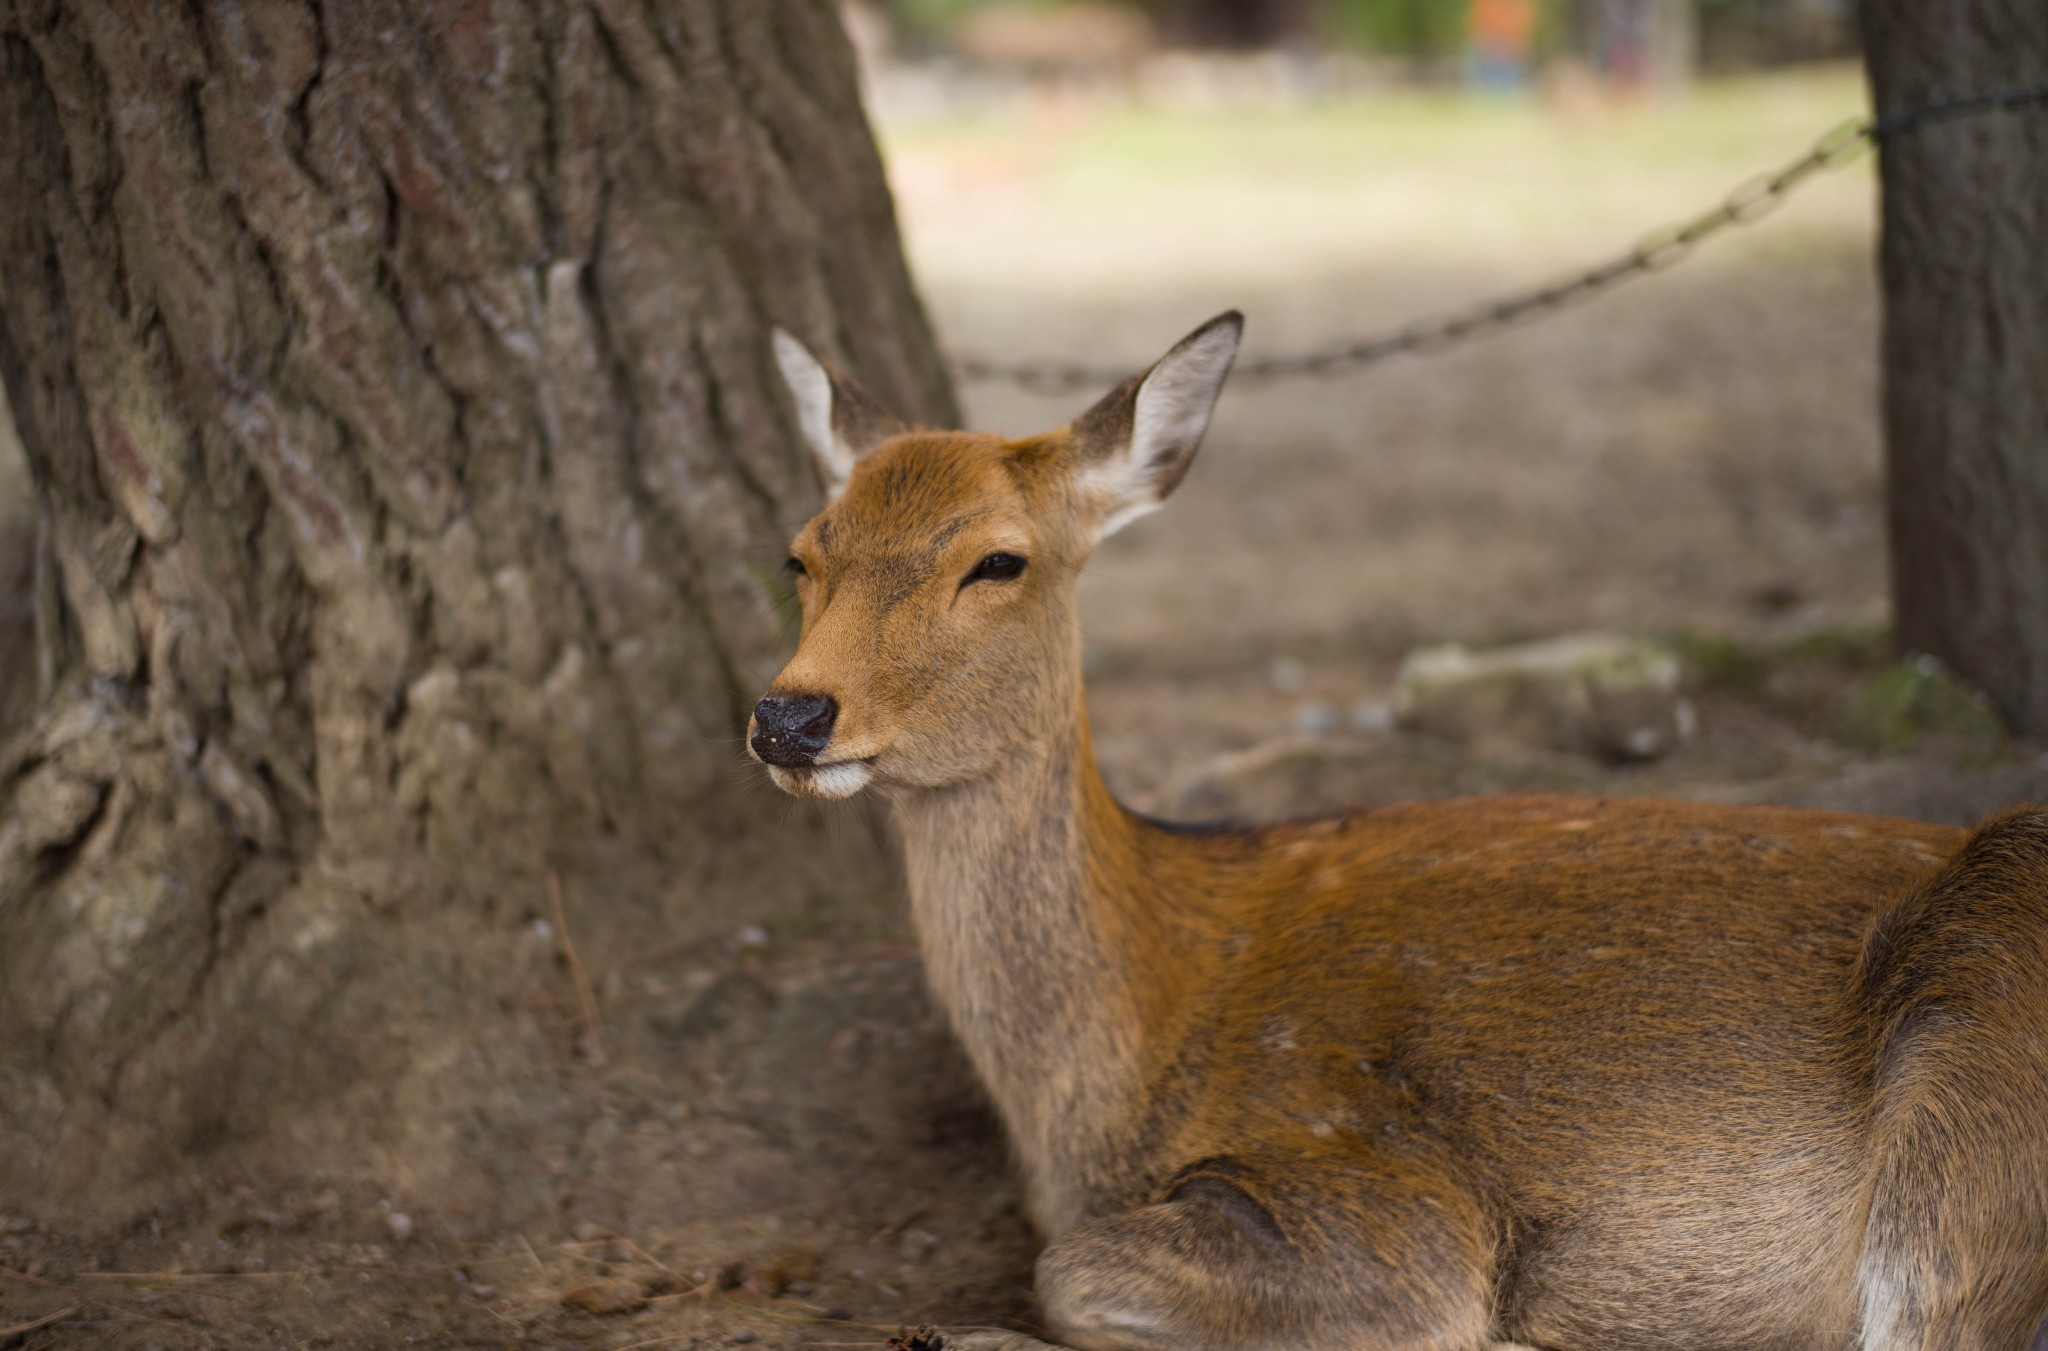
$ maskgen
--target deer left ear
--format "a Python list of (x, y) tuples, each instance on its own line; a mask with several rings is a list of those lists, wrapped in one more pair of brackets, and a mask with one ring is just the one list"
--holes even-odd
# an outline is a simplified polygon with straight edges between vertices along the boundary
[(771, 331), (774, 354), (796, 410), (800, 428), (817, 469), (827, 505), (838, 498), (845, 487), (859, 458), (887, 439), (904, 431), (904, 425), (868, 396), (843, 373), (818, 360), (800, 341), (778, 326)]
[(1187, 335), (1147, 371), (1118, 387), (1073, 423), (1071, 428), (1083, 489), (1099, 499), (1101, 513), (1098, 540), (1161, 505), (1182, 480), (1191, 465), (1239, 347), (1244, 320), (1235, 309), (1218, 316)]

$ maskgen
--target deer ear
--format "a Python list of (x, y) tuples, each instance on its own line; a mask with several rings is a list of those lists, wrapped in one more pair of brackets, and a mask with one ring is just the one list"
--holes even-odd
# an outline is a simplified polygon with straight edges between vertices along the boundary
[(1098, 540), (1162, 504), (1187, 473), (1241, 342), (1243, 315), (1234, 309), (1216, 317), (1187, 335), (1147, 371), (1119, 386), (1071, 425), (1082, 488), (1099, 499), (1101, 513)]
[(797, 412), (800, 429), (810, 450), (828, 505), (843, 492), (859, 457), (906, 428), (868, 396), (843, 373), (819, 361), (800, 341), (778, 326), (771, 331), (774, 355)]

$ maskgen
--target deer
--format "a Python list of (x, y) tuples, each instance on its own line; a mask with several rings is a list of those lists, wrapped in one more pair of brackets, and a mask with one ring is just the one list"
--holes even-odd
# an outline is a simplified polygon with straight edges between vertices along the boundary
[(2048, 811), (2015, 809), (1970, 829), (1783, 807), (1536, 795), (1418, 803), (1277, 824), (1169, 825), (1124, 808), (1098, 773), (1083, 698), (1075, 579), (1101, 539), (1162, 503), (1188, 472), (1241, 341), (1238, 312), (1206, 323), (1064, 427), (1024, 439), (907, 426), (783, 330), (771, 345), (826, 504), (794, 537), (786, 566), (803, 617), (794, 653), (750, 714), (747, 747), (780, 789), (803, 798), (886, 797), (901, 835), (911, 915), (931, 989), (1002, 1121), (1042, 1246), (1033, 1281), (1043, 1332), (944, 1334), (956, 1351), (1431, 1351), (1719, 1348), (1849, 1351), (2048, 1351)]

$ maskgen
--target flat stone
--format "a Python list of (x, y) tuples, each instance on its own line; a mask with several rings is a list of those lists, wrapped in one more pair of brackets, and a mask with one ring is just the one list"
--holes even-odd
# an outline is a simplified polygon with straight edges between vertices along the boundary
[(1669, 753), (1692, 735), (1696, 715), (1683, 693), (1683, 666), (1675, 650), (1649, 639), (1594, 633), (1483, 650), (1452, 644), (1414, 650), (1403, 662), (1397, 683), (1394, 711), (1402, 726), (1450, 738), (1480, 749), (1502, 745), (1541, 745), (1613, 761), (1649, 760)]

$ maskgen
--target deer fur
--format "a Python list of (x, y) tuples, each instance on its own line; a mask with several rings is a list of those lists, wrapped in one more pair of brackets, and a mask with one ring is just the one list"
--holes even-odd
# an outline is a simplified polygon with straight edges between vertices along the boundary
[[(1027, 439), (903, 428), (785, 334), (775, 348), (829, 499), (791, 546), (803, 637), (757, 714), (750, 741), (780, 787), (803, 796), (886, 793), (902, 830), (912, 909), (934, 990), (1006, 1125), (1044, 1238), (1036, 1286), (1048, 1334), (1076, 1349), (1474, 1351), (1481, 1347), (2025, 1351), (2048, 1315), (2048, 812), (2015, 810), (1966, 833), (1916, 822), (1789, 809), (1546, 797), (1417, 804), (1262, 828), (1164, 826), (1120, 807), (1096, 771), (1083, 702), (1074, 580), (1102, 536), (1164, 500), (1187, 472), (1238, 343), (1240, 318), (1215, 319), (1065, 428)], [(1033, 1338), (980, 1334), (948, 1345), (1041, 1347)]]

